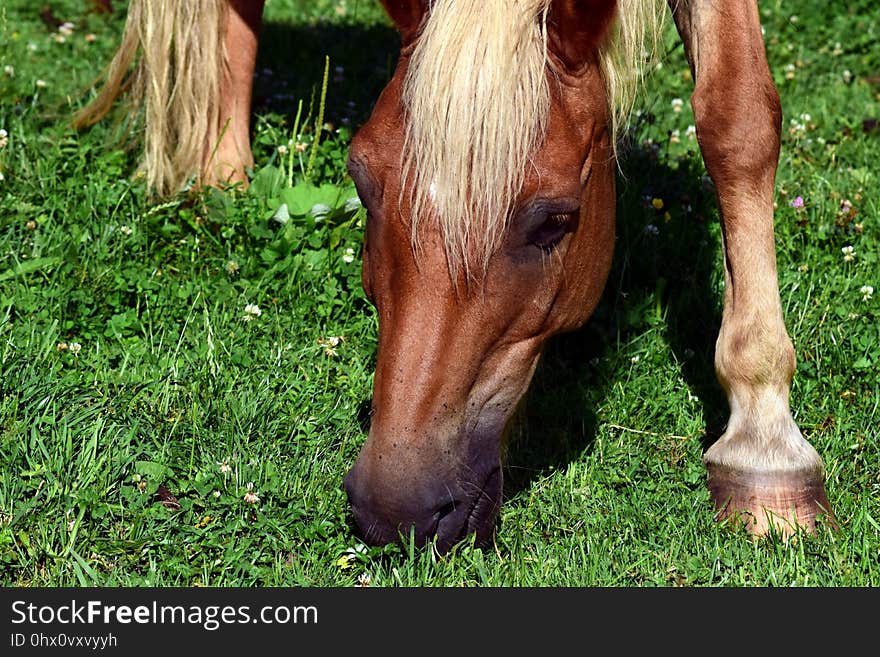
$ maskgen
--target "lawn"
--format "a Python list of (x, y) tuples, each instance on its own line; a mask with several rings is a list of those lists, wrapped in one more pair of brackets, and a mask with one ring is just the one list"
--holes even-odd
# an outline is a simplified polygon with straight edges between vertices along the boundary
[(378, 321), (359, 284), (364, 215), (344, 166), (350, 137), (366, 119), (394, 64), (399, 41), (376, 2), (269, 0), (255, 84), (254, 134), (255, 168), (248, 193), (214, 190), (151, 203), (136, 172), (137, 149), (125, 146), (125, 125), (112, 120), (80, 134), (69, 128), (69, 116), (89, 98), (91, 83), (114, 50), (126, 16), (124, 2), (102, 15), (86, 0), (0, 1), (0, 199), (0, 582), (5, 586), (869, 586), (880, 585), (880, 264), (880, 179), (880, 6), (869, 0), (840, 4), (798, 0), (760, 3), (768, 58), (784, 105), (783, 143), (777, 180), (776, 244), (784, 315), (799, 358), (792, 394), (793, 416), (825, 461), (827, 493), (841, 526), (790, 539), (753, 539), (742, 530), (714, 522), (700, 455), (722, 432), (728, 411), (712, 366), (723, 287), (718, 212), (692, 132), (691, 75), (670, 23), (661, 65), (652, 73), (622, 149), (617, 240), (613, 269), (601, 305), (584, 329), (552, 340), (509, 434), (505, 472), (505, 498), (493, 550), (462, 544), (445, 556), (410, 546), (366, 547), (355, 537), (341, 481), (366, 438)]

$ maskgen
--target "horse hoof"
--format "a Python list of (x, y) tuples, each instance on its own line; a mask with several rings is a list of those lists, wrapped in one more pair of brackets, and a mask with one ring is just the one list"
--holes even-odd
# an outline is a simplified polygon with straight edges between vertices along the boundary
[(234, 187), (241, 191), (245, 191), (249, 185), (249, 179), (245, 171), (246, 165), (218, 164), (203, 172), (200, 184), (205, 187), (212, 186), (222, 188), (227, 188)]
[(826, 496), (821, 470), (799, 471), (760, 471), (737, 469), (717, 464), (707, 463), (709, 491), (717, 512), (715, 517), (718, 521), (728, 519), (735, 524), (742, 524), (750, 533), (760, 536), (775, 533), (787, 538), (797, 533), (799, 529), (812, 534), (817, 532), (817, 521), (833, 528), (837, 525)]

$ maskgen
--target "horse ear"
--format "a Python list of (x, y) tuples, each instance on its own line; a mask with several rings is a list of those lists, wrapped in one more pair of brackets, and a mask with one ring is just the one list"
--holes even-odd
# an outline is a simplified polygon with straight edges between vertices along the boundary
[(550, 49), (569, 70), (578, 70), (588, 61), (594, 57), (597, 47), (605, 35), (613, 19), (616, 5), (616, 0), (553, 0), (548, 17), (548, 34)]
[(401, 34), (404, 45), (411, 41), (417, 34), (423, 19), (428, 10), (429, 0), (381, 0), (381, 3)]

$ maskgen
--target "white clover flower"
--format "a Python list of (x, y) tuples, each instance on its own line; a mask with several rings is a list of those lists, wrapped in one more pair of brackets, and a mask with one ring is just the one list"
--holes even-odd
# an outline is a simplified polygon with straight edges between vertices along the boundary
[(15, 73), (15, 68), (11, 65), (5, 65), (3, 71), (4, 69), (4, 74), (9, 77), (14, 77)]
[(671, 131), (670, 136), (670, 142), (673, 143), (679, 143), (680, 141), (680, 131), (677, 129), (675, 129)]
[(681, 113), (684, 102), (681, 98), (674, 98), (671, 102), (672, 108), (674, 113)]
[(785, 79), (792, 79), (795, 77), (796, 65), (791, 63), (786, 65), (785, 65), (784, 69), (785, 73)]
[(131, 228), (126, 225), (121, 225), (118, 229), (122, 234), (126, 236), (130, 236), (133, 232)]
[(59, 33), (66, 36), (70, 36), (73, 32), (75, 27), (74, 23), (70, 22), (63, 22), (58, 28)]
[(89, 43), (95, 42), (97, 39), (97, 35), (93, 33), (89, 33), (84, 36), (85, 41)]
[(38, 88), (44, 88), (48, 85), (47, 84), (44, 80), (38, 78), (35, 82), (35, 86)]
[(8, 143), (8, 134), (6, 130), (4, 129), (0, 129), (0, 148), (4, 148)]
[(245, 313), (244, 317), (245, 321), (250, 321), (260, 317), (262, 313), (261, 309), (255, 304), (248, 303), (245, 307), (244, 311)]
[(287, 146), (282, 144), (277, 147), (277, 152), (282, 156), (287, 154), (288, 152), (288, 148)]
[(324, 348), (324, 352), (327, 357), (333, 357), (337, 355), (337, 349), (341, 343), (345, 341), (344, 336), (330, 336), (328, 337), (320, 337), (318, 340), (318, 345)]
[(696, 129), (694, 125), (690, 125), (686, 128), (685, 135), (689, 140), (692, 140), (696, 138)]
[(848, 245), (841, 248), (841, 252), (843, 253), (844, 261), (849, 262), (853, 261), (855, 259), (855, 255), (854, 246)]
[(801, 122), (796, 119), (791, 119), (790, 122), (789, 134), (796, 136), (803, 136), (806, 132), (807, 128), (805, 124)]
[(852, 82), (853, 76), (852, 72), (850, 70), (846, 69), (842, 72), (842, 78), (845, 84), (848, 84)]
[(70, 352), (76, 355), (77, 354), (81, 351), (82, 346), (80, 343), (74, 342), (69, 344), (69, 348)]
[(232, 468), (229, 462), (229, 459), (225, 459), (224, 461), (218, 463), (218, 467), (220, 472), (225, 475), (231, 472)]
[(29, 42), (27, 45), (27, 49), (32, 52), (37, 52), (38, 48), (37, 44), (33, 42)]
[(249, 504), (255, 504), (259, 502), (259, 497), (256, 491), (253, 490), (254, 486), (253, 482), (248, 482), (246, 485), (246, 492), (244, 496), (245, 502)]
[(354, 248), (347, 248), (342, 256), (342, 260), (347, 263), (351, 263), (355, 260)]
[(867, 301), (871, 299), (874, 291), (873, 287), (869, 285), (864, 285), (860, 288), (860, 292), (862, 295), (863, 301)]
[(308, 144), (304, 142), (298, 141), (297, 141), (294, 146), (296, 152), (298, 153), (302, 153), (306, 151), (308, 147)]

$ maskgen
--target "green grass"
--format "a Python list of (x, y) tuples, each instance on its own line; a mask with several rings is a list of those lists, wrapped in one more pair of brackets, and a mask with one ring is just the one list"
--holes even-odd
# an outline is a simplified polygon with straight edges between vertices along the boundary
[[(52, 1), (54, 15), (77, 25), (63, 43), (55, 42), (32, 1), (0, 0), (0, 127), (10, 135), (0, 155), (0, 578), (4, 585), (308, 586), (397, 585), (863, 586), (880, 584), (880, 450), (877, 432), (880, 354), (877, 172), (880, 105), (880, 8), (863, 0), (843, 10), (805, 0), (761, 3), (769, 61), (784, 104), (784, 134), (777, 189), (777, 251), (784, 312), (799, 357), (791, 404), (798, 424), (826, 461), (828, 494), (841, 528), (791, 540), (753, 540), (741, 530), (714, 523), (700, 455), (723, 430), (727, 407), (713, 375), (712, 356), (721, 308), (720, 231), (714, 197), (689, 127), (691, 83), (682, 51), (670, 31), (667, 57), (651, 79), (623, 161), (615, 264), (602, 302), (587, 327), (551, 342), (509, 438), (504, 504), (494, 550), (480, 551), (465, 543), (440, 559), (429, 549), (363, 547), (353, 535), (341, 480), (364, 442), (376, 345), (376, 318), (359, 285), (363, 220), (344, 168), (348, 139), (367, 116), (394, 63), (398, 40), (374, 2), (272, 1), (267, 8), (255, 95), (255, 182), (247, 194), (218, 192), (151, 206), (134, 172), (137, 152), (118, 147), (112, 121), (80, 135), (69, 129), (66, 117), (86, 99), (89, 83), (111, 54), (125, 17), (121, 1), (112, 17), (85, 13), (90, 2)], [(291, 139), (312, 145), (326, 55), (331, 59), (325, 118), (310, 181), (303, 177), (309, 161), (277, 153)], [(171, 491), (179, 509), (160, 504), (159, 486)], [(299, 100), (303, 100), (303, 128), (291, 134)], [(248, 321), (247, 304), (257, 304), (262, 314)]]

